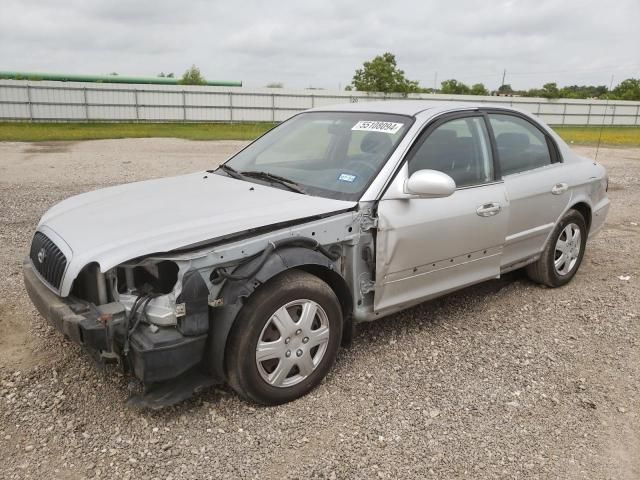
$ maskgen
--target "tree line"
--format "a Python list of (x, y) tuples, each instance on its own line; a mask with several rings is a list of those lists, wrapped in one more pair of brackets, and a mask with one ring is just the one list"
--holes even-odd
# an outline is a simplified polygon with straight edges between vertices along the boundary
[(399, 69), (394, 55), (388, 52), (362, 64), (362, 68), (357, 69), (350, 84), (345, 90), (391, 93), (434, 93), (468, 95), (504, 95), (529, 97), (586, 99), (591, 98), (621, 100), (633, 100), (640, 101), (640, 78), (631, 78), (624, 80), (610, 90), (606, 85), (575, 85), (559, 87), (556, 82), (545, 83), (541, 88), (534, 88), (527, 90), (514, 90), (510, 84), (504, 84), (494, 91), (489, 91), (483, 83), (477, 83), (470, 86), (456, 79), (449, 79), (442, 81), (439, 89), (421, 87), (417, 81), (407, 79), (403, 70)]
[[(368, 92), (397, 93), (407, 94), (412, 93), (432, 93), (487, 96), (492, 95), (500, 95), (528, 97), (583, 99), (592, 98), (618, 100), (631, 100), (640, 101), (640, 78), (630, 78), (622, 81), (610, 90), (606, 85), (574, 85), (559, 87), (556, 82), (545, 83), (541, 88), (534, 88), (526, 90), (514, 90), (510, 84), (503, 84), (496, 91), (491, 91), (482, 83), (475, 83), (470, 86), (456, 79), (448, 79), (441, 82), (439, 89), (421, 87), (417, 81), (407, 79), (403, 70), (398, 68), (395, 55), (388, 52), (362, 64), (362, 68), (357, 69), (351, 82), (345, 89)], [(178, 83), (186, 85), (206, 85), (206, 80), (197, 67), (193, 64), (183, 75)], [(282, 88), (283, 84), (278, 82), (266, 85), (270, 88)], [(173, 73), (159, 73), (160, 77), (174, 77)]]

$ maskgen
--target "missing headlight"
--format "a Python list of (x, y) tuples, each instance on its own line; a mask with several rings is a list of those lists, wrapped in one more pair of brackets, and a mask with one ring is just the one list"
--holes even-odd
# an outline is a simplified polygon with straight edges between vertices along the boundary
[(174, 262), (164, 260), (157, 263), (140, 265), (133, 267), (124, 266), (117, 269), (118, 283), (118, 289), (119, 293), (146, 293), (167, 294), (172, 291), (177, 281), (179, 268)]

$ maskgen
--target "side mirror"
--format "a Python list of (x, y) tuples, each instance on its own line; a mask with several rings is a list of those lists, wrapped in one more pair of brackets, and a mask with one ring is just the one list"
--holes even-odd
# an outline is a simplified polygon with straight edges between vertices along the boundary
[(456, 189), (455, 181), (448, 175), (440, 171), (424, 169), (415, 172), (404, 182), (404, 193), (415, 195), (426, 198), (433, 198), (448, 197), (454, 193)]

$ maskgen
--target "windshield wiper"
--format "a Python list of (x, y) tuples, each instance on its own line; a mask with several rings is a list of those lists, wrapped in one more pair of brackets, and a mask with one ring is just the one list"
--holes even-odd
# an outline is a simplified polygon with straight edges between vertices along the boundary
[(258, 171), (245, 171), (239, 172), (232, 167), (226, 164), (221, 164), (217, 170), (221, 170), (231, 177), (242, 180), (246, 180), (248, 177), (264, 179), (268, 181), (280, 184), (295, 192), (299, 193), (306, 194), (303, 188), (299, 186), (296, 182), (280, 176), (266, 172)]
[[(230, 166), (226, 164), (221, 164), (217, 169), (217, 170), (221, 170), (231, 177), (234, 178), (244, 180), (245, 176)], [(214, 171), (207, 171), (211, 173)]]
[(284, 186), (297, 193), (306, 194), (305, 190), (301, 186), (295, 182), (284, 177), (273, 174), (267, 172), (259, 171), (243, 171), (239, 173), (245, 177), (250, 177), (264, 179), (273, 182), (278, 183)]

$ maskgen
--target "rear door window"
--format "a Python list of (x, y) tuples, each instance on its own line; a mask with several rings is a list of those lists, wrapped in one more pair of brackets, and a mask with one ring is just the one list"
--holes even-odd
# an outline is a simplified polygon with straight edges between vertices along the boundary
[(495, 138), (498, 154), (499, 163), (502, 175), (507, 175), (521, 172), (545, 166), (552, 163), (552, 159), (545, 134), (532, 124), (526, 120), (516, 116), (503, 114), (489, 114), (489, 119)]

